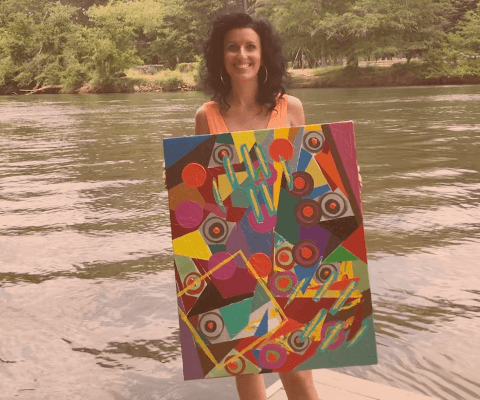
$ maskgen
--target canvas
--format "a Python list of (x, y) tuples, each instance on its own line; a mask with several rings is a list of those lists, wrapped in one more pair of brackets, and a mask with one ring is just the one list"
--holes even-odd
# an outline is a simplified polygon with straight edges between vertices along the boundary
[(322, 368), (372, 364), (377, 360), (357, 166), (353, 122), (338, 123), (164, 139), (165, 162), (170, 212), (184, 376), (185, 380)]

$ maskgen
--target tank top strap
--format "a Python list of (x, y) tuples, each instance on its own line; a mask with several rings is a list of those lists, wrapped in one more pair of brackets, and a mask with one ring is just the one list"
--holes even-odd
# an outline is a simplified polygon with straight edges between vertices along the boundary
[(287, 109), (287, 99), (288, 95), (284, 94), (281, 98), (277, 99), (277, 104), (275, 108), (271, 113), (270, 119), (268, 123), (267, 128), (268, 129), (283, 127), (288, 127), (289, 123)]
[(228, 128), (221, 114), (217, 104), (215, 101), (209, 101), (211, 102), (204, 103), (205, 111), (210, 134), (215, 134), (224, 133), (228, 132)]

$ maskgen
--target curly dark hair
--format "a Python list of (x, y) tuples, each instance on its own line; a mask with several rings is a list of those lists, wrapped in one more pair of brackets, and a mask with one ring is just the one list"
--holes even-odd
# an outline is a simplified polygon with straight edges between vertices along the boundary
[(283, 84), (283, 79), (286, 74), (286, 61), (283, 55), (281, 38), (268, 21), (263, 19), (258, 19), (244, 13), (233, 13), (220, 16), (214, 21), (209, 33), (209, 37), (204, 46), (204, 50), (206, 65), (206, 70), (203, 83), (206, 90), (213, 93), (212, 99), (229, 109), (227, 99), (232, 87), (228, 74), (223, 73), (225, 84), (221, 79), (221, 73), (224, 66), (224, 36), (233, 28), (251, 28), (260, 36), (263, 64), (268, 72), (268, 77), (265, 83), (265, 73), (262, 67), (259, 72), (258, 77), (259, 90), (257, 96), (257, 102), (271, 110), (275, 109), (277, 95), (282, 97), (285, 91)]

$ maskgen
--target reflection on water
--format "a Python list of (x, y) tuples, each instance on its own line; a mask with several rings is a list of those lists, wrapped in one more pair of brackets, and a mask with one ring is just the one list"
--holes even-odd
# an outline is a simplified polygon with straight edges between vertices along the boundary
[[(183, 382), (166, 197), (162, 179), (162, 137), (193, 134), (194, 112), (205, 99), (200, 93), (118, 95), (2, 97), (0, 103), (0, 346), (1, 398), (78, 399), (237, 399), (233, 379)], [(478, 86), (354, 89), (305, 89), (292, 92), (304, 101), (307, 123), (354, 119), (364, 186), (362, 193), (379, 356), (379, 365), (338, 369), (342, 372), (444, 399), (478, 399), (480, 360), (480, 270), (476, 268), (480, 254), (480, 118)], [(277, 378), (267, 375), (267, 386)]]

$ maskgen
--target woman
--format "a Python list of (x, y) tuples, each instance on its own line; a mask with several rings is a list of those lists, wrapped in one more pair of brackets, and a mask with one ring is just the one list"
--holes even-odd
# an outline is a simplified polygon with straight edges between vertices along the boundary
[[(195, 134), (200, 135), (239, 131), (305, 125), (303, 106), (299, 99), (285, 94), (282, 81), (286, 71), (286, 64), (282, 54), (280, 37), (274, 31), (267, 21), (255, 19), (246, 14), (230, 14), (221, 17), (214, 22), (205, 50), (207, 73), (205, 81), (207, 88), (213, 91), (213, 101), (206, 103), (197, 110), (195, 124)], [(311, 371), (299, 371), (279, 374), (289, 399), (318, 400)], [(267, 399), (262, 375), (241, 375), (236, 378), (237, 388), (241, 400), (252, 399), (256, 400)]]

